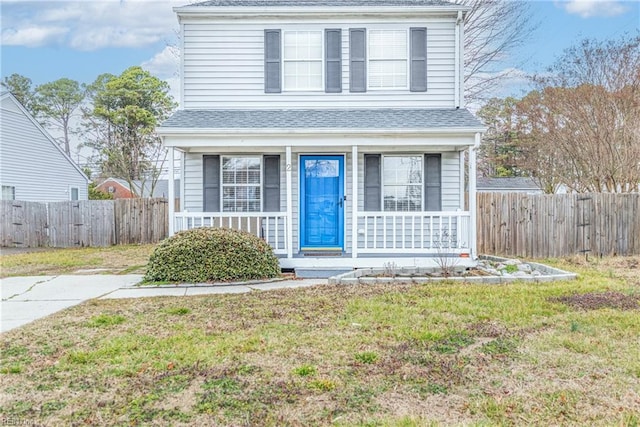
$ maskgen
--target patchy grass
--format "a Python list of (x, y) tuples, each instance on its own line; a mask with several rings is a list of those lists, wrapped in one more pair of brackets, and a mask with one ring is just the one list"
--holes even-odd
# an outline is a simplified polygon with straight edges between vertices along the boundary
[(566, 303), (563, 297), (594, 294), (639, 295), (640, 285), (637, 263), (618, 258), (587, 263), (579, 260), (553, 261), (556, 266), (581, 274), (577, 281), (535, 284), (481, 285), (443, 283), (420, 285), (325, 286), (244, 294), (91, 301), (2, 335), (0, 363), (4, 396), (0, 404), (3, 417), (46, 425), (418, 425), (447, 424), (482, 425), (637, 425), (640, 420), (640, 310), (610, 306), (585, 310)]
[(1, 277), (67, 274), (76, 272), (80, 270), (89, 270), (100, 269), (100, 272), (112, 274), (117, 273), (143, 273), (152, 251), (155, 245), (120, 245), (102, 248), (90, 248), (52, 249), (26, 253), (14, 254), (0, 254), (0, 270)]

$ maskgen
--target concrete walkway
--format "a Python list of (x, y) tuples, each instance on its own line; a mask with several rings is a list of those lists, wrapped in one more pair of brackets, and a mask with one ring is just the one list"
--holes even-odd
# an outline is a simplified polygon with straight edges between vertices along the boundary
[(299, 280), (295, 279), (263, 282), (254, 282), (238, 284), (184, 284), (172, 286), (134, 286), (142, 280), (142, 275), (62, 275), (54, 276), (11, 277), (0, 280), (0, 292), (2, 299), (0, 306), (1, 315), (0, 332), (5, 332), (90, 299), (157, 297), (155, 296), (187, 296), (211, 294), (236, 293), (286, 288), (294, 288), (326, 284), (326, 279), (309, 279)]

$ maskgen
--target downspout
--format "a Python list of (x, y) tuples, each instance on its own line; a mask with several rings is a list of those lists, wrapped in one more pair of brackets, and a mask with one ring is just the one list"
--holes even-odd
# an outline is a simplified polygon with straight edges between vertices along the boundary
[(462, 11), (458, 11), (456, 22), (455, 35), (455, 52), (454, 59), (455, 63), (454, 68), (454, 88), (455, 108), (460, 108), (463, 104), (462, 100), (461, 79), (462, 70), (461, 63), (462, 65), (461, 57), (462, 51), (461, 47), (462, 35), (462, 30), (463, 16)]

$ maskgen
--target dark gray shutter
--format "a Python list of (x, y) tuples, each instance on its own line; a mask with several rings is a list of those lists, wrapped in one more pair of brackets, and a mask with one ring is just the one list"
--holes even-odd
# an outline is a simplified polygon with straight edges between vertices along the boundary
[(267, 29), (265, 32), (264, 52), (265, 58), (265, 68), (264, 72), (265, 86), (265, 93), (281, 93), (281, 31), (278, 29)]
[(266, 212), (280, 212), (280, 155), (265, 155), (263, 159), (263, 210)]
[(419, 28), (410, 28), (410, 90), (413, 92), (422, 92), (427, 91), (427, 29), (423, 27)]
[(220, 212), (220, 155), (203, 155), (203, 186), (204, 190), (203, 197), (203, 208), (204, 212)]
[(349, 44), (349, 75), (350, 73), (349, 88), (350, 92), (366, 92), (366, 31), (363, 27), (356, 29), (350, 29)]
[(441, 211), (442, 202), (441, 201), (441, 154), (425, 154), (425, 205), (425, 211)]
[(342, 92), (342, 44), (341, 29), (325, 29), (325, 65), (326, 69), (325, 76), (325, 91), (328, 93), (337, 93)]
[(381, 155), (377, 154), (364, 154), (364, 211), (379, 211), (382, 209), (381, 202), (381, 194), (382, 190), (381, 183)]

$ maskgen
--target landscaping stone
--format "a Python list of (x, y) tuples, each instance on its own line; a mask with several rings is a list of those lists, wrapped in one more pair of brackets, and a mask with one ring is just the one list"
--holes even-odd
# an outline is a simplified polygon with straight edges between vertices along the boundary
[[(424, 268), (414, 267), (397, 267), (392, 271), (382, 268), (366, 268), (330, 277), (328, 280), (329, 284), (342, 284), (421, 283), (445, 280), (492, 284), (509, 283), (515, 281), (522, 281), (545, 282), (557, 280), (571, 280), (577, 278), (576, 274), (553, 268), (542, 264), (492, 256), (481, 256), (478, 260), (476, 267), (471, 269), (461, 266), (452, 267), (449, 275), (444, 275), (442, 269), (435, 267)], [(517, 266), (516, 272), (512, 266)]]

